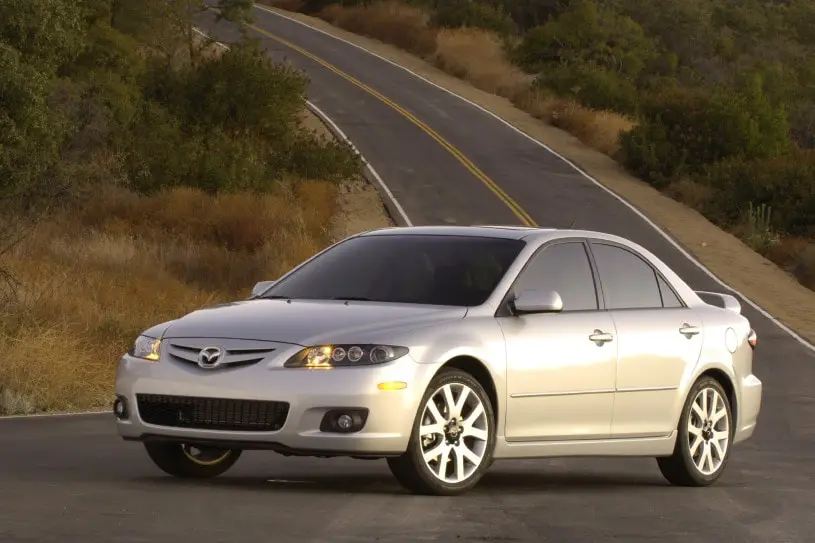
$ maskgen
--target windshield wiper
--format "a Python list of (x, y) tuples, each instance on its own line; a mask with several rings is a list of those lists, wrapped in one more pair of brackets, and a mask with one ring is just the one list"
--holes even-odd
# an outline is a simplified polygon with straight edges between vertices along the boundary
[(337, 296), (330, 299), (334, 300), (357, 301), (373, 301), (371, 298), (354, 296)]

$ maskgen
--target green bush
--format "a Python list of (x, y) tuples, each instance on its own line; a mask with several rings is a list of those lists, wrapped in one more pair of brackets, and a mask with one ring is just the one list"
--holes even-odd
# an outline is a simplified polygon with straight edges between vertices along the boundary
[(587, 0), (577, 0), (568, 11), (525, 33), (522, 40), (512, 54), (513, 60), (521, 67), (530, 72), (541, 72), (561, 63), (578, 64), (593, 64), (618, 73), (622, 77), (635, 78), (657, 57), (657, 48), (635, 21), (598, 2)]
[(34, 182), (58, 161), (60, 145), (65, 128), (62, 116), (48, 107), (48, 100), (51, 90), (52, 83), (47, 74), (26, 63), (19, 51), (0, 42), (0, 196)]
[(750, 206), (757, 207), (765, 205), (773, 210), (770, 220), (771, 227), (778, 232), (799, 236), (815, 236), (815, 193), (812, 189), (815, 178), (815, 150), (794, 150), (788, 155), (749, 161), (734, 159), (723, 161), (709, 168), (704, 178), (717, 194), (716, 203), (719, 215), (714, 217), (719, 223), (732, 226), (741, 221)]
[(275, 63), (260, 49), (253, 44), (246, 46), (233, 46), (221, 56), (180, 74), (181, 92), (177, 112), (189, 123), (220, 128), (229, 133), (248, 132), (276, 141), (290, 139), (295, 130), (299, 113), (305, 106), (305, 96), (308, 80), (304, 73), (282, 63)]
[(758, 90), (742, 93), (729, 92), (722, 89), (712, 92), (677, 88), (668, 90), (643, 102), (641, 110), (642, 118), (638, 127), (621, 136), (624, 164), (629, 171), (659, 188), (665, 187), (670, 181), (682, 176), (699, 174), (707, 166), (726, 159), (748, 160), (774, 157), (784, 153), (789, 147), (786, 112), (783, 106), (771, 104)]
[(450, 28), (467, 27), (478, 28), (493, 31), (503, 36), (511, 34), (515, 29), (515, 25), (510, 16), (499, 7), (480, 2), (468, 0), (445, 0), (438, 3), (431, 22), (434, 26)]
[(536, 80), (536, 84), (546, 87), (554, 91), (559, 95), (573, 97), (590, 108), (613, 110), (621, 113), (632, 114), (636, 112), (639, 99), (636, 85), (629, 79), (623, 77), (618, 73), (590, 63), (562, 63), (540, 73)]
[(165, 64), (158, 62), (150, 64), (146, 78), (145, 101), (133, 126), (128, 165), (133, 188), (147, 193), (173, 186), (190, 186), (213, 193), (269, 189), (282, 175), (293, 174), (309, 178), (339, 181), (360, 172), (361, 163), (351, 149), (331, 141), (321, 141), (301, 127), (299, 114), (305, 106), (305, 93), (308, 80), (303, 73), (284, 64), (274, 63), (254, 44), (235, 46), (220, 56), (182, 69), (168, 71)]

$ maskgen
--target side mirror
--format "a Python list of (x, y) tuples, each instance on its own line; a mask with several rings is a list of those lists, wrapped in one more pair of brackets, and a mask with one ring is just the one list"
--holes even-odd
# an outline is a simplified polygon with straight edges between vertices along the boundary
[(515, 311), (520, 314), (529, 313), (556, 313), (562, 311), (563, 307), (563, 302), (561, 296), (555, 291), (531, 290), (524, 290), (516, 296), (513, 302), (513, 306)]
[(270, 281), (263, 281), (256, 283), (252, 290), (251, 297), (257, 296), (261, 294), (273, 286), (277, 281), (272, 280)]

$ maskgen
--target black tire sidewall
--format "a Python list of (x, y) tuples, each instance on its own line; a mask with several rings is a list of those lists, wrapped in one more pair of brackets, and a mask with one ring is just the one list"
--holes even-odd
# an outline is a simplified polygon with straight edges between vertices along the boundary
[[(483, 386), (471, 375), (464, 371), (456, 369), (446, 369), (437, 374), (431, 381), (419, 404), (415, 418), (406, 457), (409, 464), (410, 476), (419, 479), (420, 486), (425, 488), (434, 494), (445, 495), (455, 495), (466, 491), (475, 486), (489, 468), (491, 464), (496, 440), (496, 424), (493, 405)], [(484, 408), (487, 420), (488, 437), (484, 457), (475, 472), (465, 481), (452, 484), (443, 482), (431, 473), (423, 458), (421, 444), (420, 428), (425, 405), (430, 398), (438, 389), (447, 384), (463, 384), (470, 388), (479, 398)]]
[[(734, 422), (732, 414), (732, 409), (728, 395), (720, 383), (714, 378), (705, 376), (698, 380), (691, 389), (686, 399), (678, 427), (677, 444), (680, 457), (687, 473), (694, 483), (701, 486), (710, 484), (717, 480), (725, 470), (729, 460), (732, 447), (732, 440), (734, 433)], [(689, 415), (696, 397), (701, 390), (707, 388), (713, 388), (722, 398), (726, 407), (729, 426), (729, 438), (727, 450), (724, 458), (718, 470), (710, 475), (705, 475), (698, 470), (691, 456), (688, 434)]]
[(166, 442), (147, 442), (143, 444), (151, 460), (164, 472), (177, 477), (192, 478), (209, 478), (217, 476), (225, 472), (233, 466), (242, 454), (242, 450), (236, 449), (229, 449), (229, 455), (216, 464), (206, 465), (199, 464), (188, 458), (184, 451), (182, 443)]

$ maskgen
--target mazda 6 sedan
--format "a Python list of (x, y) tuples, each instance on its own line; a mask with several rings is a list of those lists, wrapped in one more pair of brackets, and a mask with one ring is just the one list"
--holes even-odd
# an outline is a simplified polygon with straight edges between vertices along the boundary
[(157, 468), (177, 477), (214, 477), (231, 468), (244, 450), (265, 449), (288, 455), (385, 459), (395, 479), (410, 492), (443, 495), (460, 494), (474, 487), (494, 460), (575, 456), (654, 457), (664, 477), (674, 485), (703, 486), (715, 482), (725, 469), (732, 447), (753, 435), (761, 404), (762, 383), (752, 372), (757, 338), (734, 296), (695, 291), (654, 254), (626, 239), (594, 231), (475, 226), (390, 228), (352, 236), (318, 253), (277, 280), (258, 283), (249, 299), (203, 309), (145, 330), (118, 363), (114, 409), (119, 436), (142, 443)]

